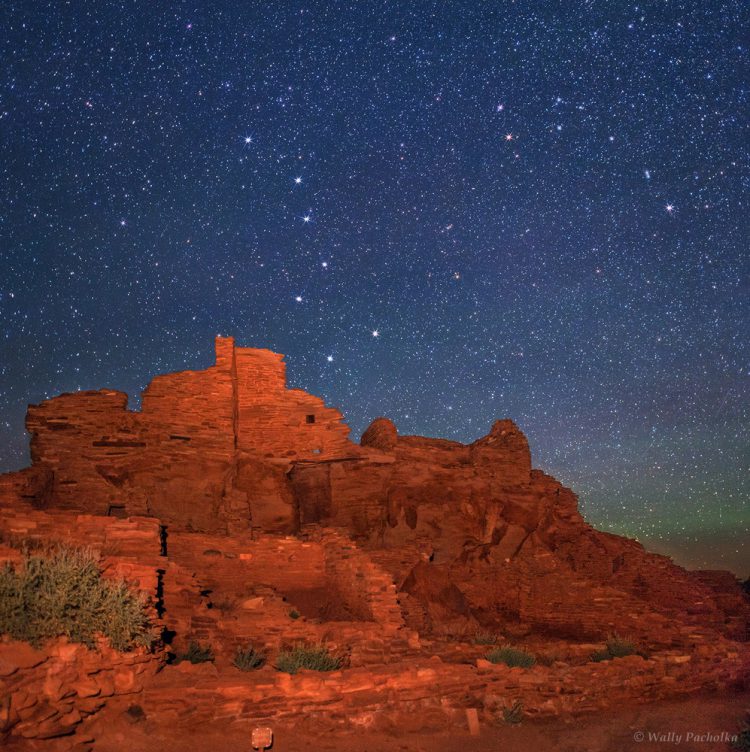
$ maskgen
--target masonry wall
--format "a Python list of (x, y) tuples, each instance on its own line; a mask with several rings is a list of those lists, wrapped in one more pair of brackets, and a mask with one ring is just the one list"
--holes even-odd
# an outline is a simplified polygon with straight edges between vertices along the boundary
[(349, 429), (343, 422), (343, 417), (338, 410), (326, 407), (322, 400), (301, 390), (286, 390), (286, 374), (282, 356), (268, 350), (236, 348), (235, 352), (237, 380), (238, 445), (241, 450), (258, 452), (267, 458), (327, 458), (351, 452), (352, 446), (348, 439)]
[[(349, 431), (338, 410), (326, 407), (322, 400), (299, 390), (287, 390), (284, 357), (268, 350), (235, 347), (233, 337), (216, 339), (216, 364), (202, 371), (186, 371), (156, 376), (144, 391), (141, 412), (128, 411), (126, 393), (104, 390), (66, 394), (29, 407), (26, 425), (32, 436), (31, 449), (39, 488), (30, 492), (32, 485), (25, 476), (3, 485), (20, 495), (30, 493), (32, 503), (70, 509), (81, 509), (101, 515), (152, 515), (189, 529), (212, 531), (247, 529), (252, 523), (251, 503), (259, 504), (257, 526), (282, 531), (295, 529), (296, 521), (289, 494), (268, 476), (268, 469), (303, 458), (319, 459), (345, 455), (357, 449), (347, 439)], [(270, 463), (264, 471), (260, 463)]]

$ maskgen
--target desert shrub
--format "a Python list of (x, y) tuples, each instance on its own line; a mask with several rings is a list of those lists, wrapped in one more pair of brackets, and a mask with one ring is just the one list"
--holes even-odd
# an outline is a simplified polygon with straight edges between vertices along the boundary
[(210, 645), (202, 646), (195, 641), (191, 641), (186, 652), (177, 656), (176, 664), (186, 660), (192, 664), (196, 664), (214, 661), (214, 655)]
[(616, 635), (615, 635), (607, 639), (607, 650), (613, 658), (622, 657), (635, 654), (638, 652), (635, 644), (632, 640), (622, 638)]
[(116, 650), (125, 651), (138, 646), (150, 646), (155, 638), (149, 624), (143, 596), (132, 592), (123, 582), (103, 578), (97, 561), (91, 552), (64, 546), (59, 546), (50, 551), (25, 555), (19, 568), (6, 563), (0, 571), (0, 632), (38, 647), (46, 639), (62, 636), (93, 648), (96, 634), (105, 635)]
[(288, 614), (291, 619), (295, 620), (299, 619), (301, 615), (300, 612), (295, 609), (291, 609)]
[(473, 638), (473, 643), (476, 645), (492, 645), (496, 644), (497, 640), (497, 635), (493, 633), (487, 632), (477, 632)]
[(486, 655), (486, 659), (495, 664), (503, 663), (510, 667), (519, 667), (528, 668), (536, 664), (536, 660), (534, 656), (520, 649), (508, 646), (504, 646), (491, 651)]
[(294, 675), (300, 669), (307, 669), (319, 671), (332, 671), (341, 667), (341, 659), (330, 654), (324, 645), (299, 645), (280, 652), (276, 661), (276, 668), (280, 671)]
[(233, 665), (243, 671), (251, 671), (262, 667), (266, 661), (266, 657), (262, 652), (255, 650), (251, 645), (244, 649), (238, 649), (233, 660)]
[(556, 662), (565, 660), (564, 658), (559, 652), (555, 651), (550, 651), (552, 652), (543, 653), (536, 655), (537, 663), (542, 666), (550, 667)]
[(523, 718), (523, 704), (519, 701), (515, 701), (510, 708), (503, 708), (502, 713), (504, 722), (510, 725), (516, 725), (520, 724)]
[(632, 655), (640, 653), (634, 641), (616, 635), (612, 635), (607, 638), (605, 649), (596, 651), (591, 656), (591, 661), (595, 662), (599, 662)]

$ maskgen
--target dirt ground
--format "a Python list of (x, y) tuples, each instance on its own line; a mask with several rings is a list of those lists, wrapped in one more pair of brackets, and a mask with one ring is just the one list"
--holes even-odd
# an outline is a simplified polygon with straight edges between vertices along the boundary
[[(654, 752), (671, 749), (681, 752), (728, 752), (732, 746), (720, 736), (737, 734), (750, 710), (750, 691), (740, 694), (699, 696), (677, 701), (617, 708), (597, 716), (587, 715), (570, 721), (552, 720), (537, 721), (525, 720), (518, 725), (481, 726), (479, 736), (469, 736), (465, 722), (453, 732), (402, 731), (396, 728), (385, 729), (378, 732), (327, 730), (311, 720), (293, 726), (274, 724), (273, 752), (545, 752)], [(250, 741), (251, 726), (238, 724), (223, 728), (208, 724), (166, 728), (147, 718), (134, 719), (121, 708), (112, 707), (92, 720), (86, 730), (96, 738), (95, 752), (241, 752), (253, 750)], [(411, 726), (418, 729), (420, 719), (413, 717)]]

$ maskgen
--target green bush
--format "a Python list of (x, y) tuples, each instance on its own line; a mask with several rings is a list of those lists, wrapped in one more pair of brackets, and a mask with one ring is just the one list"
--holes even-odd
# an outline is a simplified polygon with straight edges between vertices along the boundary
[(194, 641), (191, 641), (186, 652), (177, 656), (176, 664), (187, 660), (192, 664), (196, 664), (214, 661), (214, 655), (210, 644), (205, 647)]
[(536, 657), (537, 663), (542, 666), (551, 667), (556, 662), (565, 662), (563, 653), (554, 650), (553, 650), (539, 654)]
[(503, 663), (510, 667), (519, 667), (528, 668), (536, 664), (536, 660), (534, 656), (520, 649), (514, 648), (506, 645), (505, 647), (497, 648), (487, 653), (486, 659), (495, 664)]
[(595, 662), (599, 662), (627, 656), (631, 655), (638, 654), (638, 650), (634, 641), (623, 638), (617, 635), (612, 635), (608, 637), (604, 650), (595, 651), (591, 656), (591, 661)]
[(298, 645), (293, 648), (281, 651), (276, 659), (276, 668), (280, 671), (295, 675), (299, 669), (307, 669), (319, 671), (332, 671), (341, 667), (341, 659), (330, 654), (325, 646), (321, 645), (308, 646), (304, 645)]
[(251, 671), (262, 667), (266, 661), (266, 656), (261, 652), (256, 650), (251, 646), (245, 649), (238, 649), (233, 660), (233, 665), (243, 671)]
[(26, 554), (19, 568), (6, 563), (0, 571), (0, 634), (8, 634), (14, 639), (26, 641), (37, 647), (46, 639), (62, 636), (91, 647), (95, 646), (95, 635), (105, 635), (116, 650), (125, 651), (138, 646), (150, 647), (155, 638), (148, 621), (144, 597), (129, 590), (125, 583), (102, 578), (98, 562), (90, 552), (62, 546), (45, 553)]
[(493, 633), (487, 632), (478, 632), (474, 635), (473, 642), (474, 644), (487, 646), (496, 644), (497, 640), (497, 635)]
[(502, 714), (504, 722), (510, 725), (517, 725), (521, 723), (523, 718), (523, 706), (521, 701), (515, 701), (510, 708), (507, 707), (502, 709)]

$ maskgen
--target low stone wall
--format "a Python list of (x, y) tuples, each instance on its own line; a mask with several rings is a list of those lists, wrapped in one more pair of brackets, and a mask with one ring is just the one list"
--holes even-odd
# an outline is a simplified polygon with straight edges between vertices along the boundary
[[(352, 665), (400, 659), (419, 642), (417, 636), (405, 629), (392, 576), (375, 564), (346, 534), (310, 526), (305, 529), (306, 539), (265, 535), (253, 540), (246, 535), (225, 538), (189, 533), (170, 534), (168, 540), (169, 560), (164, 577), (165, 620), (169, 629), (177, 633), (173, 647), (179, 653), (192, 640), (211, 645), (217, 657), (231, 659), (236, 649), (251, 644), (274, 654), (281, 646), (304, 642), (324, 642), (334, 651), (345, 655)], [(299, 599), (326, 601), (339, 599), (339, 613), (327, 618), (305, 613)]]
[(25, 642), (10, 641), (6, 638), (0, 642), (0, 746), (8, 736), (30, 739), (47, 739), (72, 734), (83, 719), (103, 707), (110, 697), (124, 695), (136, 695), (142, 691), (145, 681), (155, 673), (161, 664), (157, 656), (140, 649), (127, 653), (118, 653), (103, 640), (93, 649), (61, 639), (49, 642), (39, 651)]
[(330, 529), (309, 529), (314, 540), (318, 541), (324, 550), (326, 571), (329, 581), (336, 583), (341, 593), (352, 606), (358, 609), (365, 620), (377, 622), (381, 632), (390, 634), (398, 631), (405, 626), (397, 598), (396, 589), (392, 576), (372, 562), (370, 557), (357, 546), (348, 535), (338, 533)]
[(717, 647), (699, 646), (693, 655), (668, 651), (646, 660), (637, 655), (596, 664), (537, 666), (530, 669), (512, 668), (479, 660), (473, 665), (446, 664), (438, 657), (375, 667), (364, 667), (328, 673), (304, 671), (292, 676), (276, 672), (270, 666), (255, 672), (218, 675), (214, 667), (183, 668), (179, 674), (168, 667), (144, 693), (144, 708), (166, 722), (189, 721), (256, 722), (315, 715), (346, 725), (369, 725), (384, 715), (402, 712), (408, 708), (440, 708), (446, 725), (463, 722), (463, 708), (477, 708), (485, 722), (495, 722), (505, 708), (520, 700), (525, 714), (534, 717), (570, 715), (600, 710), (626, 702), (647, 702), (707, 690), (717, 690), (750, 685), (750, 648), (729, 643)]

